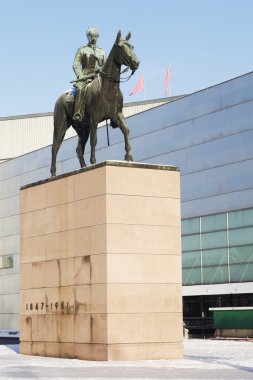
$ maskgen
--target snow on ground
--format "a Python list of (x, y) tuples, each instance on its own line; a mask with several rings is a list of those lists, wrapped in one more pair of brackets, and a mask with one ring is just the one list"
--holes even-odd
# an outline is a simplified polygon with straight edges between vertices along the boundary
[(206, 369), (211, 368), (230, 368), (234, 366), (245, 366), (253, 369), (253, 342), (226, 340), (212, 340), (190, 339), (184, 341), (184, 358), (175, 360), (161, 360), (133, 361), (111, 362), (102, 362), (86, 361), (75, 359), (64, 359), (44, 357), (34, 356), (29, 356), (17, 354), (17, 346), (0, 346), (0, 369), (8, 365), (16, 364), (23, 365), (38, 365), (43, 366), (54, 365), (54, 367), (75, 367), (110, 366), (124, 366), (152, 366), (159, 367), (164, 366), (172, 368), (203, 368), (203, 363)]
[[(221, 377), (201, 377), (206, 378), (218, 379), (223, 378), (227, 379), (236, 378), (236, 379), (253, 378), (253, 342), (245, 341), (219, 340), (205, 340), (193, 339), (184, 341), (184, 359), (172, 360), (113, 362), (99, 362), (85, 361), (74, 359), (64, 359), (22, 355), (17, 353), (18, 346), (0, 346), (0, 379), (29, 378), (41, 379), (46, 377), (39, 377), (48, 370), (49, 378), (65, 379), (70, 378), (88, 378), (86, 377), (79, 377), (82, 370), (88, 374), (94, 368), (94, 376), (90, 377), (95, 380), (95, 373), (102, 374), (106, 373), (105, 377), (98, 376), (99, 379), (106, 378), (116, 378), (114, 374), (121, 369), (122, 377), (116, 377), (119, 378), (135, 378), (134, 373), (140, 372), (150, 374), (147, 378), (151, 379), (151, 370), (160, 373), (159, 377), (152, 378), (163, 378), (165, 372), (170, 369), (170, 375), (176, 371), (178, 376), (180, 371), (185, 376), (181, 377), (164, 377), (166, 378), (184, 379), (193, 377), (185, 377), (187, 373), (192, 373), (196, 370), (196, 379), (201, 378), (197, 374), (199, 370), (211, 376), (212, 370), (217, 376), (218, 372), (226, 374)], [(71, 370), (71, 377), (67, 377), (66, 370)], [(65, 375), (61, 377), (55, 376), (56, 372), (60, 376), (61, 373)], [(40, 373), (34, 373), (40, 367)], [(240, 373), (245, 373), (245, 377), (241, 377)], [(230, 373), (233, 374), (239, 377), (231, 377)], [(26, 376), (22, 377), (25, 372)]]

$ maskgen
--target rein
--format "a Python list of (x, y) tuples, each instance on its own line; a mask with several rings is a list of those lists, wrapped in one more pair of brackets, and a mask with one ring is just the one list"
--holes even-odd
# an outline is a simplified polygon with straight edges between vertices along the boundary
[[(116, 83), (123, 83), (128, 81), (134, 73), (135, 71), (134, 69), (131, 74), (127, 77), (117, 80), (105, 73), (106, 72), (101, 71), (100, 74), (101, 76), (111, 82)], [(128, 67), (124, 69), (120, 74), (120, 75), (128, 71), (129, 69)]]

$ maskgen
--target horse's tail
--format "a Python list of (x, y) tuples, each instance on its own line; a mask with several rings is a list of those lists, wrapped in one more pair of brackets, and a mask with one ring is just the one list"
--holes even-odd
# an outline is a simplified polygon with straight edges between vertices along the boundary
[(61, 122), (65, 121), (66, 122), (71, 120), (71, 117), (73, 112), (74, 106), (74, 102), (71, 102), (71, 103), (67, 101), (67, 94), (65, 93), (58, 98), (55, 104), (53, 115), (54, 121), (54, 127), (57, 123), (58, 126), (59, 122)]

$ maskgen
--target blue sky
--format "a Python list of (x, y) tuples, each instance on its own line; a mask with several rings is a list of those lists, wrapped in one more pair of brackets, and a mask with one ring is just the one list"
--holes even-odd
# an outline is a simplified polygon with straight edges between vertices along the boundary
[(83, 0), (0, 0), (1, 69), (0, 73), (2, 90), (0, 116), (8, 116), (52, 111), (57, 98), (62, 92), (70, 87), (69, 81), (75, 78), (72, 68), (73, 59), (78, 47), (87, 42), (86, 33), (87, 26), (97, 26), (100, 31), (99, 46), (104, 48), (108, 54), (112, 46), (119, 28), (124, 36), (129, 31), (133, 32), (131, 41), (142, 65), (129, 82), (121, 84), (125, 103), (144, 99), (144, 93), (136, 93), (133, 97), (128, 96), (144, 72), (145, 82), (145, 99), (159, 98), (164, 96), (164, 80), (167, 67), (171, 63), (172, 73), (170, 94), (179, 95), (194, 92), (251, 71), (253, 66), (252, 30), (253, 0), (130, 0), (126, 1), (110, 0), (87, 1)]

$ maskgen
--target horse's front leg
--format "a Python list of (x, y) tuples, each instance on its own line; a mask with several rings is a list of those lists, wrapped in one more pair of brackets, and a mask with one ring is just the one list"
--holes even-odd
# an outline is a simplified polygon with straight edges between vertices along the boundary
[(129, 138), (129, 129), (126, 124), (124, 117), (125, 116), (121, 113), (119, 113), (117, 117), (112, 122), (118, 126), (122, 132), (124, 136), (125, 146), (125, 152), (126, 152), (125, 156), (125, 160), (128, 161), (133, 161), (132, 153), (131, 150), (131, 146)]
[(90, 122), (90, 141), (91, 149), (90, 162), (91, 164), (95, 164), (96, 163), (95, 150), (97, 142), (97, 127), (98, 123), (94, 122)]
[(84, 154), (85, 146), (87, 142), (89, 135), (89, 130), (88, 128), (84, 128), (81, 134), (79, 134), (78, 143), (76, 150), (77, 155), (80, 163), (81, 168), (85, 167), (86, 165), (84, 158)]

